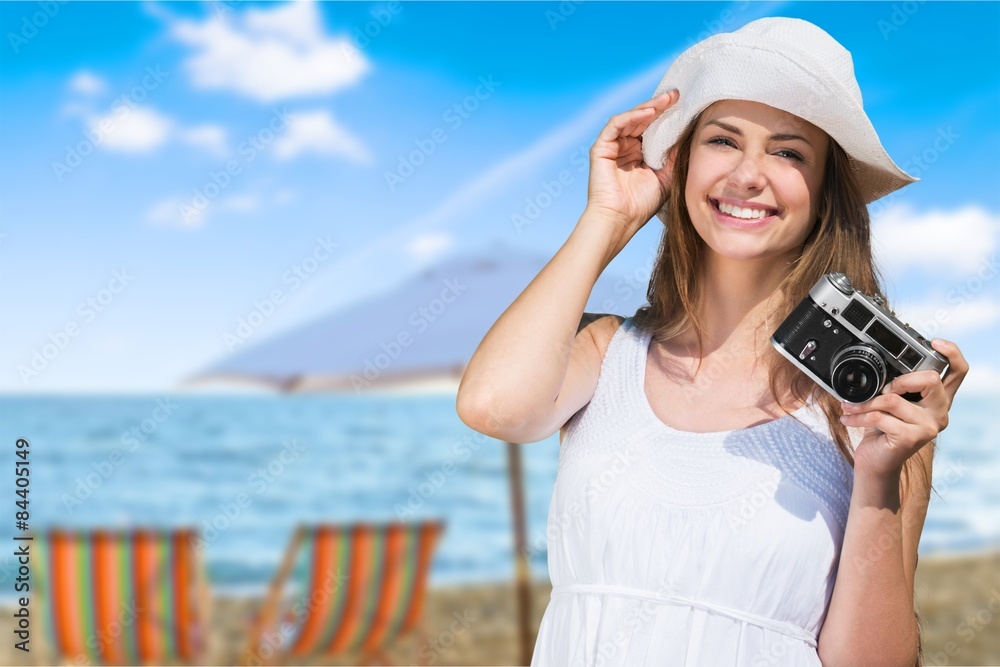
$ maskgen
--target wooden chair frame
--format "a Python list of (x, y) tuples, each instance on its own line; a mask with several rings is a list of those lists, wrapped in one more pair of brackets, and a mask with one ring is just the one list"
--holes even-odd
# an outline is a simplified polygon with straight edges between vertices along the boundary
[[(248, 625), (247, 644), (240, 657), (240, 665), (256, 667), (273, 664), (288, 655), (287, 647), (283, 644), (270, 651), (266, 657), (262, 655), (262, 648), (265, 644), (261, 640), (265, 633), (276, 626), (281, 606), (283, 591), (292, 574), (304, 541), (309, 533), (316, 530), (319, 526), (299, 525), (295, 530), (274, 578), (270, 583), (262, 609)], [(365, 664), (378, 665), (391, 665), (395, 664), (385, 651), (384, 647), (380, 646), (368, 651), (361, 650), (361, 659)], [(426, 643), (427, 633), (425, 618), (421, 617), (415, 626), (397, 636), (391, 641), (395, 642), (413, 635), (418, 648)], [(337, 656), (340, 652), (327, 652), (316, 655), (321, 658)], [(444, 522), (427, 522), (438, 526), (438, 530), (443, 532)], [(431, 664), (421, 660), (417, 649), (419, 665)], [(347, 525), (340, 525), (341, 529), (351, 527)]]

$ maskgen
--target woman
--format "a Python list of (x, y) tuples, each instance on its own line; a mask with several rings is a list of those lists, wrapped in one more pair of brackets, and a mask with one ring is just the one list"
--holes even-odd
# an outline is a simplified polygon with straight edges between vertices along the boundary
[[(466, 370), (458, 395), (458, 414), (470, 427), (499, 439), (531, 443), (561, 430), (560, 461), (548, 519), (549, 569), (554, 589), (538, 634), (532, 665), (920, 665), (919, 624), (912, 608), (917, 547), (929, 499), (933, 445), (968, 366), (955, 344), (935, 339), (933, 346), (952, 366), (944, 381), (934, 371), (911, 372), (892, 381), (880, 396), (859, 405), (840, 403), (777, 354), (769, 344), (770, 334), (824, 273), (843, 271), (862, 293), (883, 295), (871, 254), (868, 203), (915, 180), (891, 162), (864, 112), (849, 53), (827, 33), (803, 20), (768, 17), (698, 43), (677, 57), (651, 100), (610, 119), (592, 148), (587, 207), (566, 243), (488, 332)], [(583, 314), (590, 291), (603, 269), (655, 213), (666, 225), (648, 293), (649, 304), (629, 318)], [(918, 403), (901, 399), (908, 391), (922, 394)]]

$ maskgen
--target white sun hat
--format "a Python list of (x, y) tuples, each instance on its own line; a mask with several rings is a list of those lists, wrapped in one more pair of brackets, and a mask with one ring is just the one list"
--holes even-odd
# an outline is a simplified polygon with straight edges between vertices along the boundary
[[(786, 111), (806, 120), (823, 130), (844, 149), (858, 178), (865, 202), (870, 203), (918, 179), (902, 171), (885, 151), (871, 122), (864, 111), (861, 92), (855, 77), (851, 54), (825, 31), (806, 20), (781, 17), (767, 17), (750, 22), (734, 32), (713, 35), (687, 49), (676, 58), (657, 87), (653, 97), (676, 88), (680, 99), (653, 121), (642, 135), (643, 160), (653, 169), (662, 169), (664, 154), (677, 140), (688, 123), (713, 102), (726, 99), (755, 101)], [(666, 223), (666, 208), (657, 214)]]

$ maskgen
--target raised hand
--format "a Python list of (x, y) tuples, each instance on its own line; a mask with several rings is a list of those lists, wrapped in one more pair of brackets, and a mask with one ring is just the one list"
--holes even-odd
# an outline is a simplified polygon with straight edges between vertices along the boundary
[(588, 209), (622, 225), (626, 241), (657, 213), (667, 198), (672, 163), (657, 172), (643, 162), (641, 135), (651, 122), (679, 99), (679, 91), (674, 90), (649, 100), (645, 101), (628, 111), (613, 116), (602, 130), (590, 151), (590, 173), (588, 187)]

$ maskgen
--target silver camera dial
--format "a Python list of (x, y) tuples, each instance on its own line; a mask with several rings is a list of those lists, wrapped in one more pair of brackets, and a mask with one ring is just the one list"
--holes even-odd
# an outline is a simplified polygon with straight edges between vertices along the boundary
[(832, 273), (827, 276), (832, 285), (844, 294), (850, 296), (854, 291), (853, 285), (848, 277), (842, 273)]

